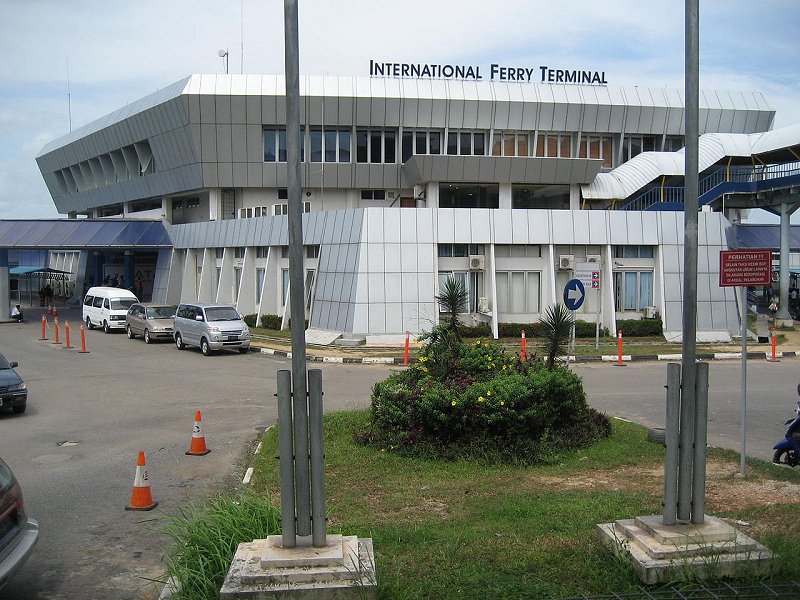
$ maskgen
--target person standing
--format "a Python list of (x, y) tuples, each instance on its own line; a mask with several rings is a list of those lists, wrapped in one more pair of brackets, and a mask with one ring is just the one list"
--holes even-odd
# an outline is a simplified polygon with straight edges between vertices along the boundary
[(11, 320), (15, 320), (19, 323), (23, 322), (24, 318), (23, 312), (19, 303), (12, 308), (11, 313)]

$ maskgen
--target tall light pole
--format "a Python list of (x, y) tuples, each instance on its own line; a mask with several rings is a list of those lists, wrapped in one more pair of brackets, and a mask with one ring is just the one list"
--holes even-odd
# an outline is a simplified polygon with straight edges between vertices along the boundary
[(223, 59), (224, 64), (225, 68), (225, 74), (228, 74), (229, 71), (228, 66), (228, 60), (229, 54), (227, 49), (220, 49), (218, 52), (218, 56)]

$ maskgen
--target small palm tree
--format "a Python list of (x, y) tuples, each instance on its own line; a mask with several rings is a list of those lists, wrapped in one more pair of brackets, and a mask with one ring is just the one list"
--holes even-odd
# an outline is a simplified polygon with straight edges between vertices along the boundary
[(445, 281), (439, 294), (435, 296), (443, 311), (449, 315), (446, 325), (447, 331), (457, 339), (460, 338), (458, 331), (458, 314), (466, 311), (468, 299), (468, 293), (464, 281), (456, 278), (450, 275)]
[(543, 325), (543, 336), (546, 342), (546, 368), (552, 371), (556, 357), (560, 356), (566, 353), (567, 345), (571, 332), (571, 328), (573, 324), (573, 318), (571, 312), (562, 304), (558, 303), (547, 308), (541, 321)]

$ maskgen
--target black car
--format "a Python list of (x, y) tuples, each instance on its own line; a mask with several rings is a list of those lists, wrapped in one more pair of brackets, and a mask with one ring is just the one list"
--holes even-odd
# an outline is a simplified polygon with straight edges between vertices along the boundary
[(37, 542), (39, 533), (38, 523), (34, 520), (28, 518), (25, 512), (22, 491), (18, 482), (8, 466), (0, 458), (0, 589), (4, 587), (11, 576), (20, 569), (32, 552)]
[(27, 387), (23, 380), (13, 369), (18, 366), (17, 362), (8, 362), (2, 354), (0, 354), (0, 408), (10, 408), (17, 414), (25, 412), (27, 400)]

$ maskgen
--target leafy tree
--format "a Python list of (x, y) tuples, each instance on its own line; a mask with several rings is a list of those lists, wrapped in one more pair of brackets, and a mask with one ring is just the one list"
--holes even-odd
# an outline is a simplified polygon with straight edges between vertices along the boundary
[(571, 312), (562, 304), (558, 303), (547, 308), (541, 322), (543, 327), (541, 333), (546, 342), (546, 368), (552, 371), (556, 357), (566, 354), (567, 346), (573, 322), (573, 318)]
[(445, 313), (449, 314), (445, 327), (448, 333), (457, 340), (460, 340), (460, 335), (458, 329), (458, 314), (466, 311), (468, 299), (468, 294), (463, 279), (456, 279), (451, 273), (445, 281), (439, 294), (435, 296), (440, 305)]

